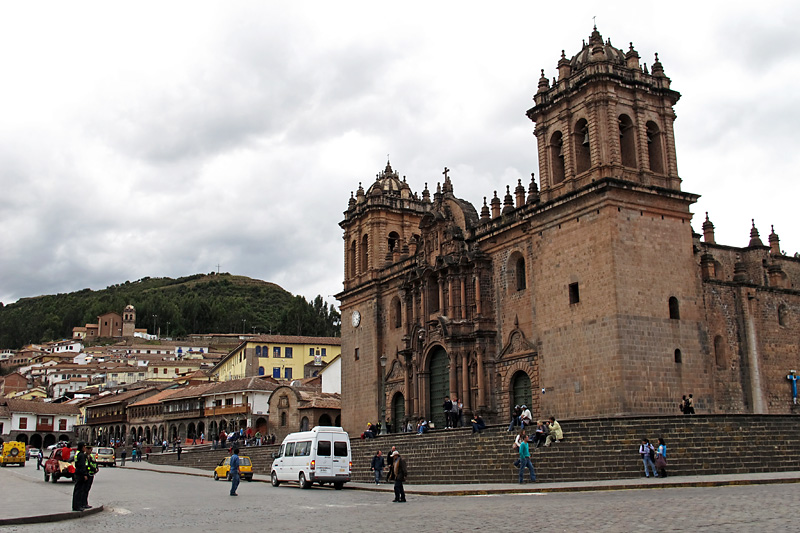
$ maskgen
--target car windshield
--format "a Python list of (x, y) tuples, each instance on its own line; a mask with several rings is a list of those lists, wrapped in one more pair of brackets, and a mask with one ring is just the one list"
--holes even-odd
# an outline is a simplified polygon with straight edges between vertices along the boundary
[(251, 466), (250, 458), (248, 457), (240, 457), (240, 465), (243, 466)]

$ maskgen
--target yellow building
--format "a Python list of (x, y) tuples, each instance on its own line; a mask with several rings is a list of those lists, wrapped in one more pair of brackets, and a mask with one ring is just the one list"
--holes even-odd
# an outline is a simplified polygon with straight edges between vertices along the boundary
[(307, 365), (323, 367), (330, 361), (341, 353), (341, 339), (337, 337), (319, 337), (268, 335), (263, 335), (246, 340), (241, 343), (212, 368), (211, 374), (220, 381), (225, 381), (247, 377), (265, 375), (284, 380), (302, 379)]

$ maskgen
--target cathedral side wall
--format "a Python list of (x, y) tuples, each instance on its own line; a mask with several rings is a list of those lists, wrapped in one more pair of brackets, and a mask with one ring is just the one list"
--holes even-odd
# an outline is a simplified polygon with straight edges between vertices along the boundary
[[(369, 422), (376, 422), (379, 415), (378, 399), (379, 395), (379, 346), (377, 340), (378, 310), (378, 301), (372, 293), (363, 295), (342, 311), (342, 373), (341, 377), (342, 397), (342, 425), (347, 432), (360, 434)], [(353, 327), (352, 317), (354, 309), (361, 313), (361, 321), (358, 327)], [(358, 354), (358, 359), (356, 359), (356, 349)]]

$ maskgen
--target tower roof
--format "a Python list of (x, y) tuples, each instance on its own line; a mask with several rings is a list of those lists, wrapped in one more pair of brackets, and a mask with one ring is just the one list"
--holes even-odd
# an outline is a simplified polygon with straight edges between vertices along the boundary
[(393, 170), (388, 160), (384, 170), (376, 175), (376, 181), (371, 185), (367, 191), (367, 196), (380, 195), (384, 194), (393, 195), (400, 195), (403, 189), (410, 189), (407, 183), (401, 181), (397, 172)]
[(591, 62), (606, 61), (622, 65), (626, 65), (626, 54), (619, 49), (611, 45), (610, 39), (604, 43), (601, 35), (595, 26), (587, 44), (584, 40), (582, 49), (570, 59), (570, 65), (573, 71), (579, 70)]

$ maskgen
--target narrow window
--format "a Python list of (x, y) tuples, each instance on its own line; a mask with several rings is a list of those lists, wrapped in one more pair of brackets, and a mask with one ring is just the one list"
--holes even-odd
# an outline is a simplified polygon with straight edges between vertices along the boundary
[(258, 375), (261, 376), (265, 375), (265, 368), (262, 366), (260, 366), (258, 370)]
[(364, 235), (361, 242), (361, 274), (366, 273), (369, 267), (368, 242), (368, 236)]
[(255, 348), (255, 352), (256, 356), (260, 356), (261, 354), (261, 348), (260, 346), (256, 346)]
[(682, 363), (682, 355), (680, 350), (678, 349), (677, 348), (674, 352), (674, 357), (675, 363)]
[(359, 348), (355, 348), (354, 353), (354, 358), (355, 360), (359, 360)]
[(293, 356), (293, 348), (291, 347), (285, 347), (284, 352), (284, 357), (287, 358), (292, 358)]
[(669, 298), (668, 302), (669, 312), (670, 319), (678, 320), (680, 319), (679, 304), (677, 298), (673, 296)]
[(662, 137), (659, 127), (653, 122), (651, 121), (646, 123), (649, 161), (650, 170), (656, 173), (663, 174), (664, 172), (664, 167), (662, 143)]
[(565, 177), (565, 171), (563, 147), (563, 137), (561, 132), (557, 131), (552, 136), (550, 142), (551, 184), (556, 185), (564, 181)]
[(395, 296), (392, 301), (391, 308), (391, 317), (394, 329), (401, 328), (401, 315), (402, 317), (400, 299)]
[(350, 248), (348, 256), (348, 267), (349, 277), (353, 279), (356, 275), (356, 241), (354, 240), (350, 243)]
[(281, 348), (276, 346), (277, 347), (273, 347), (273, 358), (280, 358), (281, 356)]
[(619, 131), (620, 139), (621, 161), (623, 166), (631, 168), (636, 168), (635, 139), (633, 124), (629, 116), (622, 114), (619, 118)]
[(389, 233), (388, 238), (388, 251), (391, 253), (399, 250), (398, 246), (399, 242), (399, 234), (393, 231)]
[(525, 290), (526, 286), (526, 276), (525, 261), (523, 257), (519, 257), (516, 262), (516, 287), (517, 291)]
[(285, 368), (285, 373), (284, 378), (287, 380), (291, 380), (292, 378), (292, 368)]
[[(287, 415), (285, 412), (281, 413), (281, 426), (286, 426), (287, 424)], [(286, 455), (293, 455), (293, 453), (294, 443), (289, 443), (287, 447), (287, 451)], [(290, 452), (289, 447), (291, 447), (291, 454)]]
[(272, 377), (276, 379), (280, 379), (280, 371), (281, 371), (280, 367), (273, 367), (273, 375)]
[(579, 284), (577, 282), (569, 284), (569, 300), (570, 304), (574, 304), (579, 303), (580, 299), (579, 288)]
[(582, 119), (577, 122), (573, 136), (575, 153), (576, 173), (579, 174), (590, 169), (591, 164), (590, 143), (588, 123), (586, 119)]
[(785, 305), (780, 305), (778, 308), (778, 322), (780, 326), (786, 326), (787, 318), (787, 309)]

